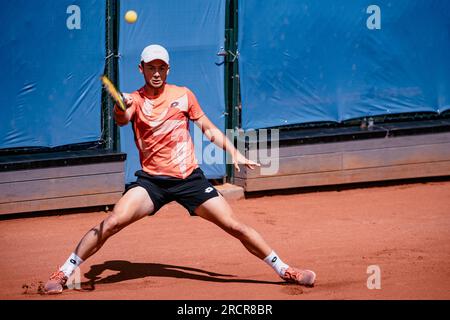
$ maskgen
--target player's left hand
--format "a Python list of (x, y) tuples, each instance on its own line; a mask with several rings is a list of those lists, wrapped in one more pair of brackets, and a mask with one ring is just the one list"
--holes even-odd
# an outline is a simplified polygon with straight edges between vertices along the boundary
[(235, 168), (239, 173), (240, 171), (239, 164), (242, 164), (246, 166), (251, 169), (253, 169), (256, 167), (260, 167), (260, 164), (251, 160), (248, 159), (240, 153), (238, 152), (233, 158), (233, 163)]

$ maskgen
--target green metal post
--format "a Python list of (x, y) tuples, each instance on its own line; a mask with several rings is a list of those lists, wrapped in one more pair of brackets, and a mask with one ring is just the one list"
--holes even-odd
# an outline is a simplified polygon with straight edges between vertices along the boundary
[[(118, 66), (118, 23), (119, 1), (115, 0), (106, 0), (106, 44), (105, 73), (113, 82), (117, 84), (118, 76), (117, 70)], [(102, 137), (105, 145), (105, 149), (113, 151), (119, 151), (119, 136), (118, 127), (114, 124), (113, 113), (114, 103), (108, 96), (104, 90), (102, 92), (102, 128), (103, 132)]]
[[(227, 111), (226, 122), (226, 129), (230, 129), (237, 130), (240, 126), (240, 108), (239, 85), (239, 81), (237, 51), (237, 43), (238, 21), (237, 17), (238, 11), (238, 0), (227, 0), (226, 5), (226, 15), (225, 38), (225, 50), (228, 54), (225, 58), (225, 94)], [(227, 164), (226, 170), (227, 174), (227, 182), (234, 183), (234, 170), (232, 164)]]

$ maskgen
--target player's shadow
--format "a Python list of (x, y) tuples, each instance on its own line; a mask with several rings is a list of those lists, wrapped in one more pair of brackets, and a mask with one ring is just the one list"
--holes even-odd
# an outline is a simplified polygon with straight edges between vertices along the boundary
[[(121, 282), (123, 281), (148, 277), (166, 277), (190, 279), (204, 281), (228, 283), (232, 282), (237, 283), (279, 284), (284, 282), (268, 281), (234, 278), (237, 276), (226, 274), (220, 274), (196, 268), (156, 263), (137, 263), (120, 260), (114, 260), (112, 261), (107, 261), (101, 264), (92, 265), (89, 271), (83, 275), (89, 280), (82, 283), (83, 290), (95, 290), (95, 284), (105, 284)], [(101, 275), (106, 270), (116, 271), (117, 273), (102, 278)]]

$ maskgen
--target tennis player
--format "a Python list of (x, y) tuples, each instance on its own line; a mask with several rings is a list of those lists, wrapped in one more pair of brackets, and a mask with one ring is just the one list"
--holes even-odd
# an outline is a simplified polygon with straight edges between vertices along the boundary
[(248, 251), (268, 264), (283, 280), (306, 286), (313, 286), (316, 276), (313, 271), (294, 268), (286, 265), (255, 229), (239, 221), (228, 203), (207, 179), (198, 165), (194, 152), (194, 147), (188, 130), (189, 120), (193, 121), (211, 141), (230, 154), (234, 165), (238, 169), (240, 164), (252, 169), (260, 165), (244, 157), (226, 137), (208, 118), (202, 110), (194, 94), (187, 88), (165, 83), (170, 70), (169, 53), (163, 46), (153, 44), (148, 46), (142, 51), (139, 69), (145, 79), (145, 85), (133, 93), (125, 95), (126, 112), (115, 106), (115, 120), (120, 127), (131, 122), (135, 136), (135, 142), (139, 152), (142, 169), (136, 172), (137, 180), (126, 188), (123, 196), (114, 207), (113, 212), (98, 225), (88, 231), (80, 241), (65, 263), (51, 275), (45, 286), (45, 292), (49, 294), (62, 293), (69, 276), (85, 261), (99, 250), (108, 239), (125, 227), (148, 215), (153, 215), (163, 206), (172, 201), (176, 201), (186, 208), (190, 215), (197, 215), (215, 224), (240, 241)]

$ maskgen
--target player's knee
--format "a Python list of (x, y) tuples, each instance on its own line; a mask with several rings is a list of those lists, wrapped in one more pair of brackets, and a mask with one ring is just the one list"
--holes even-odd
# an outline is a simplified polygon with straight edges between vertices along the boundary
[(116, 233), (122, 229), (122, 227), (120, 223), (116, 217), (112, 216), (111, 216), (104, 220), (104, 233), (108, 236), (110, 236)]
[(249, 228), (245, 225), (241, 223), (232, 223), (234, 224), (230, 224), (227, 231), (235, 237), (241, 240), (242, 239), (247, 238), (249, 233)]

